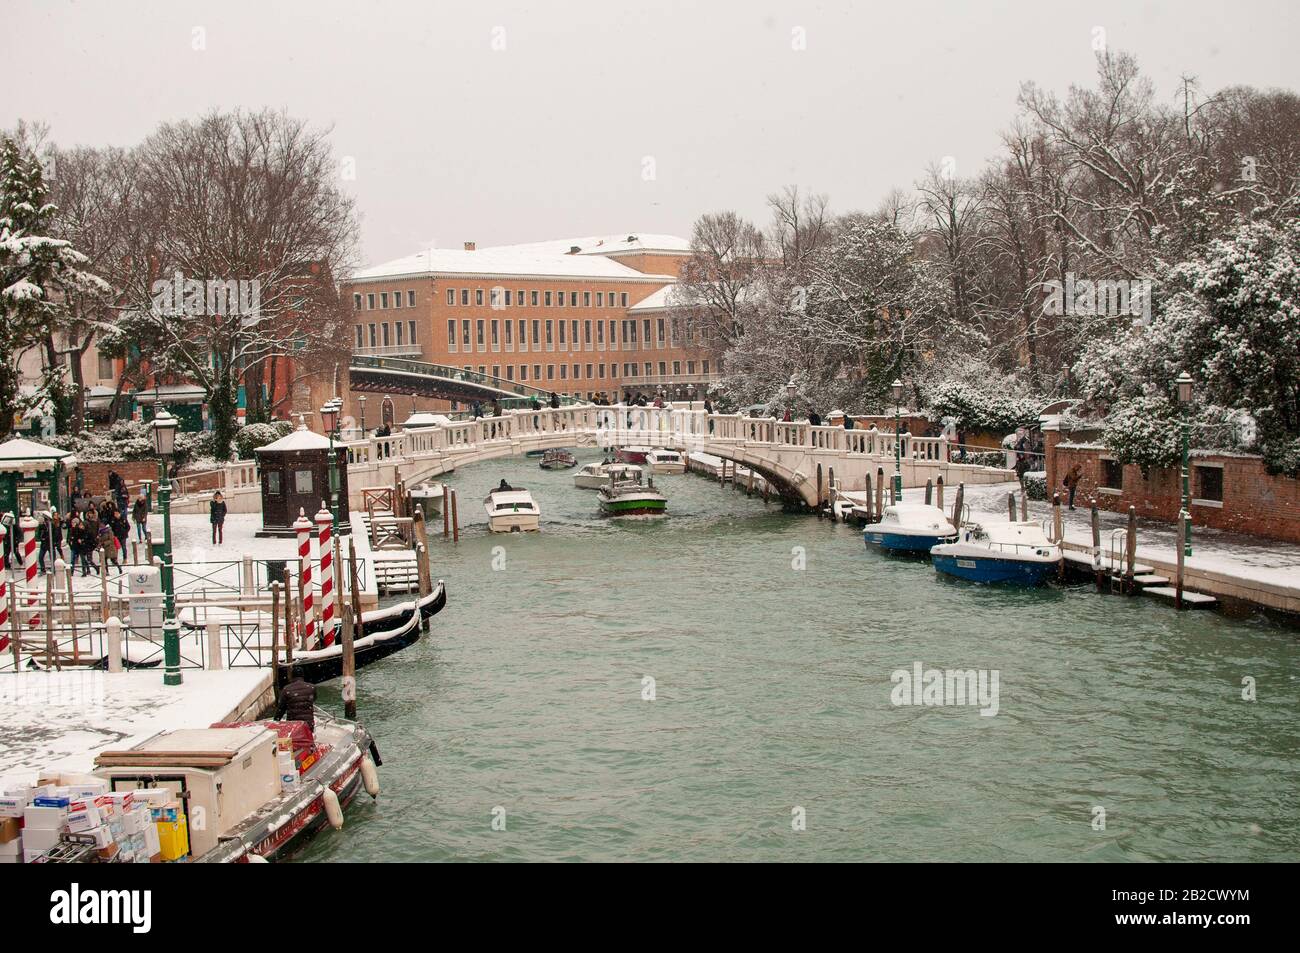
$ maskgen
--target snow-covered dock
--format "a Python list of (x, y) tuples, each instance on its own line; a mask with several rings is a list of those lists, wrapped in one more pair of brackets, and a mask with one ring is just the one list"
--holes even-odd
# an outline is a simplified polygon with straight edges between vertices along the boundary
[[(1193, 555), (1184, 561), (1184, 588), (1221, 599), (1238, 600), (1300, 616), (1300, 546), (1199, 527), (1193, 533)], [(1158, 575), (1172, 581), (1177, 571), (1177, 529), (1173, 524), (1143, 521), (1139, 525), (1136, 559), (1138, 574)], [(970, 509), (968, 518), (976, 522), (997, 522), (1007, 520), (1007, 494), (1018, 490), (1015, 482), (982, 486), (967, 486), (965, 499)], [(1076, 510), (1070, 511), (1063, 506), (1064, 549), (1069, 553), (1092, 554), (1091, 516), (1086, 500), (1076, 498)], [(1127, 515), (1101, 510), (1099, 515), (1103, 561), (1109, 559), (1111, 535), (1127, 526)], [(1048, 502), (1029, 501), (1029, 515), (1033, 519), (1051, 520), (1052, 508)]]
[(128, 748), (162, 730), (207, 726), (216, 722), (244, 720), (258, 716), (272, 701), (271, 672), (261, 667), (214, 671), (185, 670), (182, 686), (164, 686), (161, 670), (139, 670), (116, 673), (83, 670), (33, 671), (0, 674), (0, 777), (28, 779), (51, 768), (63, 771), (91, 771), (96, 753), (102, 750)]

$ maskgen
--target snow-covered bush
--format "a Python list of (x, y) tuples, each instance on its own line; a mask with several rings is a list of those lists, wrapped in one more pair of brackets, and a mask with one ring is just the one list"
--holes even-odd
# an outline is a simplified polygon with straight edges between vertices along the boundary
[(1019, 397), (979, 388), (967, 382), (948, 380), (931, 386), (928, 390), (928, 411), (933, 419), (953, 418), (959, 427), (1005, 432), (1036, 423), (1043, 400), (1031, 396)]
[(293, 425), (287, 421), (275, 421), (268, 423), (253, 423), (240, 428), (235, 435), (234, 444), (235, 451), (240, 459), (252, 459), (257, 448), (270, 444), (291, 432)]
[(1153, 468), (1163, 468), (1179, 464), (1181, 459), (1181, 429), (1175, 418), (1175, 407), (1169, 399), (1161, 395), (1134, 398), (1116, 405), (1105, 421), (1104, 442), (1121, 463), (1139, 465), (1145, 475)]
[(1023, 485), (1028, 499), (1039, 501), (1048, 501), (1046, 471), (1039, 471), (1027, 471), (1023, 477)]

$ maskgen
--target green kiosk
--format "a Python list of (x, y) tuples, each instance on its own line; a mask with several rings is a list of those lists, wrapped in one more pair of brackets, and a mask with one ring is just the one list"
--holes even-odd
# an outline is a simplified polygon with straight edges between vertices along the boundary
[(20, 515), (48, 510), (53, 504), (62, 512), (68, 511), (68, 478), (77, 461), (71, 452), (54, 448), (23, 438), (14, 438), (0, 444), (0, 513)]

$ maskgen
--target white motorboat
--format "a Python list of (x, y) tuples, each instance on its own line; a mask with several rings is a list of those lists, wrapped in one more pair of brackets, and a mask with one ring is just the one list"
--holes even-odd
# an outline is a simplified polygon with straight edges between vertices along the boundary
[(679, 451), (664, 449), (652, 449), (645, 454), (645, 463), (653, 473), (662, 474), (680, 474), (685, 472), (686, 464), (684, 456)]
[(640, 480), (642, 468), (633, 464), (604, 461), (585, 464), (574, 476), (574, 483), (577, 488), (598, 490), (609, 483), (611, 476), (618, 482)]
[(936, 545), (930, 550), (932, 562), (937, 571), (960, 578), (986, 583), (1009, 583), (1029, 586), (1038, 585), (1057, 572), (1063, 558), (1060, 546), (1047, 538), (1040, 523), (1017, 521), (990, 525), (986, 528), (978, 525), (965, 526), (957, 541)]
[(410, 487), (408, 493), (413, 503), (420, 507), (426, 517), (441, 511), (443, 497), (443, 484), (430, 481), (425, 481)]
[(954, 541), (957, 537), (957, 531), (938, 507), (922, 503), (898, 503), (884, 507), (882, 521), (868, 525), (864, 530), (864, 541), (868, 545), (895, 552), (928, 552), (938, 544)]
[(490, 492), (484, 501), (490, 531), (497, 533), (506, 533), (536, 531), (540, 529), (540, 510), (530, 491), (521, 487), (511, 487), (502, 480), (502, 485)]

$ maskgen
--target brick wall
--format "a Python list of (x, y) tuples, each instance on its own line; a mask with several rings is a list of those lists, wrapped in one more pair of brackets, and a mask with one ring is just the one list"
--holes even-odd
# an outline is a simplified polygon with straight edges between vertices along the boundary
[(156, 485), (158, 477), (158, 465), (156, 461), (124, 461), (122, 462), (88, 462), (79, 464), (83, 479), (83, 485), (87, 492), (94, 494), (106, 494), (108, 490), (108, 476), (110, 471), (115, 471), (126, 480), (132, 495), (136, 494), (138, 483), (147, 479)]
[[(1192, 525), (1203, 526), (1300, 543), (1300, 479), (1268, 475), (1259, 457), (1210, 454), (1192, 455)], [(1111, 455), (1100, 446), (1068, 444), (1057, 431), (1046, 431), (1048, 492), (1066, 492), (1060, 481), (1075, 464), (1081, 466), (1082, 478), (1075, 503), (1095, 497), (1100, 508), (1125, 513), (1131, 504), (1139, 517), (1174, 522), (1181, 506), (1181, 478), (1177, 468), (1157, 469), (1144, 476), (1139, 466), (1122, 466), (1122, 488), (1118, 493), (1104, 485), (1103, 460)], [(1222, 504), (1198, 502), (1198, 467), (1222, 470)]]

